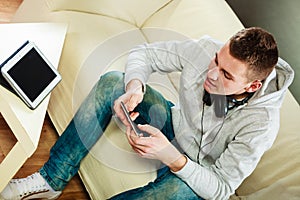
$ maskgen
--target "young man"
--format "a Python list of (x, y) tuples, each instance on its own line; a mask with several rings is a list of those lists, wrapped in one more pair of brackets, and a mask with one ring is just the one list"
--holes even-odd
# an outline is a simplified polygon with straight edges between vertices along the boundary
[[(126, 125), (127, 129), (126, 133), (129, 144), (141, 157), (159, 160), (166, 166), (158, 170), (157, 179), (146, 186), (119, 194), (111, 199), (228, 199), (247, 176), (252, 173), (264, 152), (271, 147), (276, 137), (279, 126), (279, 109), (285, 93), (293, 78), (293, 71), (286, 62), (278, 59), (278, 52), (276, 42), (271, 34), (260, 28), (255, 27), (242, 30), (233, 36), (225, 45), (208, 37), (204, 37), (199, 40), (173, 41), (142, 45), (132, 50), (129, 56), (125, 74), (118, 72), (110, 72), (103, 75), (87, 97), (66, 129), (51, 150), (50, 158), (38, 172), (24, 179), (12, 180), (1, 194), (4, 199), (21, 199), (44, 198), (53, 199), (59, 196), (66, 185), (78, 170), (81, 161), (102, 134), (114, 113)], [(156, 72), (167, 73), (176, 71), (181, 71), (179, 94), (179, 102), (176, 106), (146, 84), (151, 73)], [(135, 135), (125, 117), (120, 105), (122, 100), (135, 120), (141, 130), (146, 132), (151, 136), (145, 137)], [(154, 115), (149, 113), (150, 108)]]

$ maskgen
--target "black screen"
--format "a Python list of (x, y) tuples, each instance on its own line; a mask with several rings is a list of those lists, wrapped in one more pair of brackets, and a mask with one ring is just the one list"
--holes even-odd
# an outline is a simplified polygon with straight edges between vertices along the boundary
[(14, 67), (9, 70), (8, 73), (14, 80), (17, 84), (28, 97), (33, 102), (39, 95), (49, 84), (56, 76), (56, 75), (44, 60), (33, 47), (29, 52), (16, 63)]

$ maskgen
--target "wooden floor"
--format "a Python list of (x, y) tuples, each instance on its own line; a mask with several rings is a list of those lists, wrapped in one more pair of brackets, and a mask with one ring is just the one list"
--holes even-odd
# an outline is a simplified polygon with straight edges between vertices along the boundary
[[(15, 176), (15, 178), (22, 178), (27, 176), (37, 171), (43, 164), (48, 158), (50, 149), (55, 142), (57, 140), (58, 136), (48, 116), (47, 115), (43, 126), (40, 141), (37, 150), (32, 157), (28, 159), (21, 169), (19, 170)], [(78, 175), (76, 175), (67, 186), (58, 200), (69, 200), (73, 199), (80, 200), (86, 200), (90, 199)], [(10, 129), (3, 118), (0, 113), (0, 164), (7, 154), (16, 142), (16, 140)], [(9, 23), (11, 18), (23, 0), (0, 0), (0, 23)], [(1, 176), (0, 179), (1, 182)]]

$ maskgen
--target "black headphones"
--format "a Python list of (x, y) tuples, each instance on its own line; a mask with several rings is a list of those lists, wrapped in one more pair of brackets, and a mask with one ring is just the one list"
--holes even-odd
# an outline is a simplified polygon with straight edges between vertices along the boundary
[(223, 117), (225, 117), (227, 115), (228, 111), (236, 107), (243, 105), (248, 102), (248, 100), (252, 97), (254, 93), (248, 93), (248, 96), (243, 99), (244, 100), (239, 101), (234, 98), (230, 95), (223, 95), (211, 94), (204, 90), (203, 101), (205, 105), (210, 106), (214, 103), (214, 105), (215, 115), (220, 118)]

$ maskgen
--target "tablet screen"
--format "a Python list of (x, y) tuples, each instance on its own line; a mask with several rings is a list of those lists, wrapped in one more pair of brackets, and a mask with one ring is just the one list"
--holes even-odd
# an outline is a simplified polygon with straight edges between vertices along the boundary
[[(40, 104), (43, 100), (61, 80), (61, 76), (58, 72), (44, 55), (32, 41), (27, 41), (18, 49), (6, 60), (1, 64), (1, 72), (3, 76), (7, 82), (17, 94), (25, 103), (29, 108), (34, 109)], [(1, 81), (2, 85), (5, 81)], [(8, 84), (4, 84), (5, 88)]]
[(33, 48), (13, 66), (14, 67), (7, 71), (7, 72), (14, 80), (31, 101), (34, 101), (56, 76), (56, 75), (36, 50), (37, 49)]

